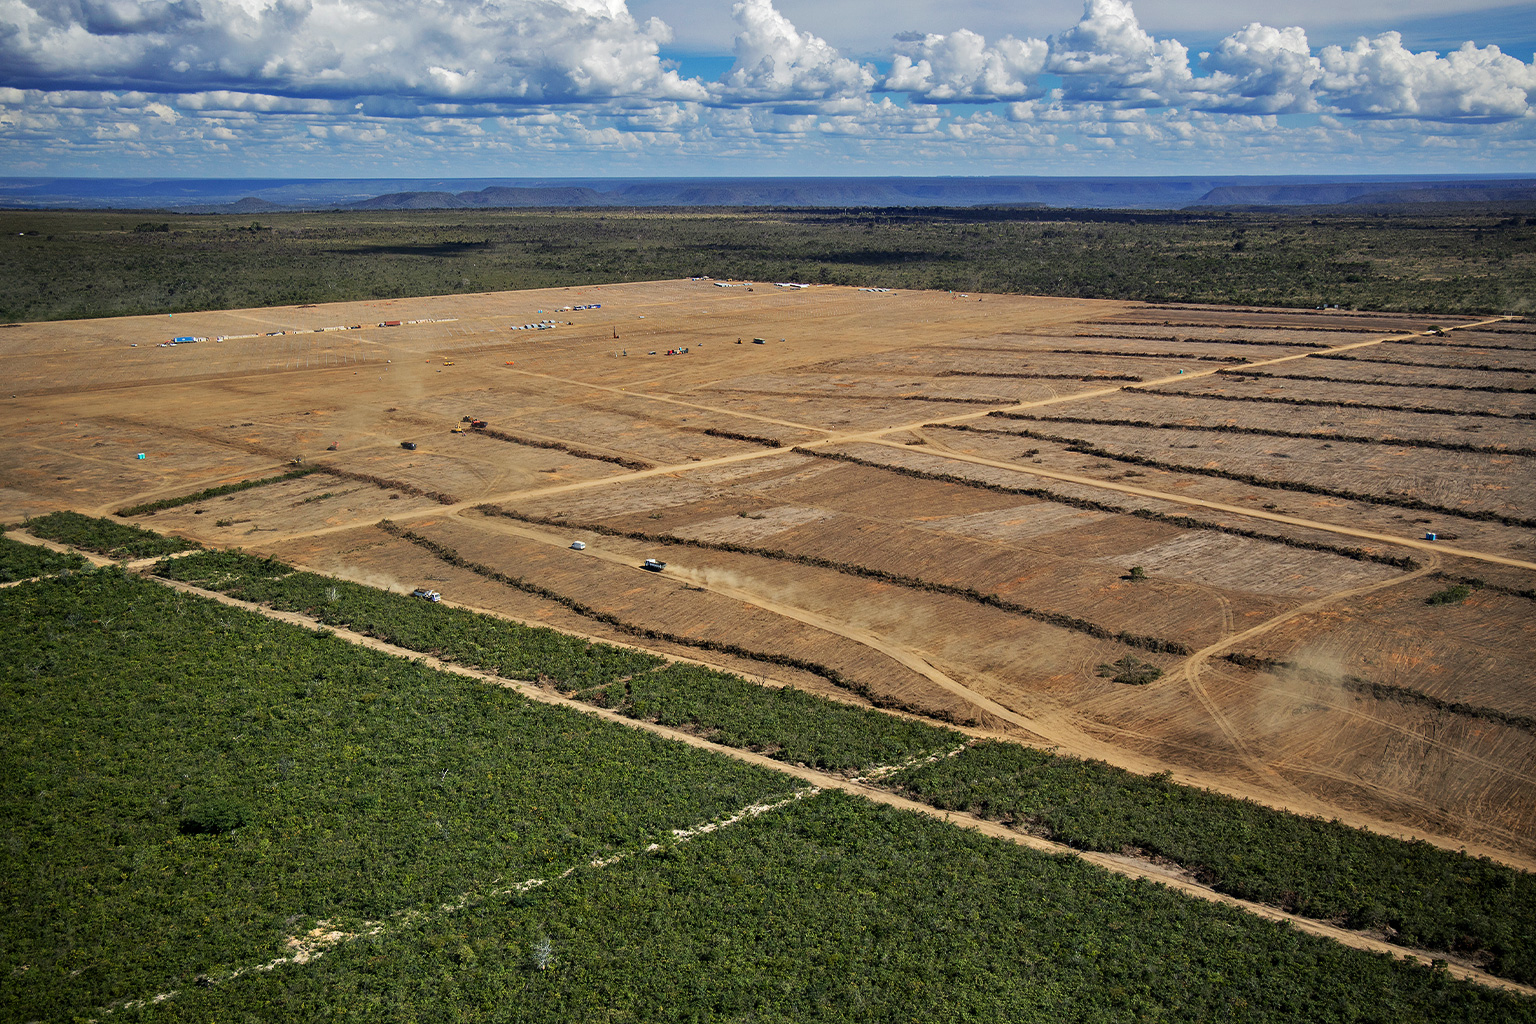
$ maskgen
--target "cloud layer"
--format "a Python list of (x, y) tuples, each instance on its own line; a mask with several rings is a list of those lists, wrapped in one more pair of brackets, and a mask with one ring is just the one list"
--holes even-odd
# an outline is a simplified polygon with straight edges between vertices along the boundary
[[(733, 65), (716, 80), (685, 76), (664, 55), (672, 30), (658, 19), (638, 20), (620, 0), (0, 0), (0, 147), (7, 173), (46, 173), (108, 159), (196, 161), (204, 172), (235, 154), (255, 158), (276, 142), (300, 162), (392, 158), (388, 173), (458, 168), (469, 158), (486, 170), (552, 172), (565, 154), (564, 173), (592, 173), (585, 156), (600, 153), (654, 172), (681, 173), (682, 166), (789, 158), (814, 167), (833, 157), (869, 167), (1051, 171), (1053, 164), (1113, 152), (1153, 165), (1220, 158), (1228, 168), (1250, 166), (1303, 143), (1320, 153), (1382, 151), (1395, 160), (1436, 147), (1460, 147), (1471, 168), (1532, 166), (1536, 150), (1536, 65), (1470, 42), (1449, 53), (1412, 52), (1393, 31), (1314, 51), (1303, 28), (1248, 24), (1200, 54), (1143, 30), (1129, 0), (1087, 0), (1080, 20), (1045, 39), (1007, 35), (990, 40), (969, 29), (895, 36), (886, 55), (860, 60), (793, 24), (770, 0), (742, 0), (734, 5)], [(401, 162), (400, 142), (432, 140), (442, 160)]]

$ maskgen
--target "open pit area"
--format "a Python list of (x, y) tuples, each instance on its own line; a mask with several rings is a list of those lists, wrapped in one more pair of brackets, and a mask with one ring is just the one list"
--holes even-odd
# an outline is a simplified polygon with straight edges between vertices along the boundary
[(0, 518), (9, 523), (63, 508), (96, 515), (311, 466), (311, 474), (133, 517), (137, 525), (396, 590), (430, 587), (447, 602), (721, 666), (753, 678), (877, 704), (1299, 811), (1536, 867), (1536, 326), (1521, 319), (1388, 315), (680, 280), (649, 283), (35, 324), (0, 328)]

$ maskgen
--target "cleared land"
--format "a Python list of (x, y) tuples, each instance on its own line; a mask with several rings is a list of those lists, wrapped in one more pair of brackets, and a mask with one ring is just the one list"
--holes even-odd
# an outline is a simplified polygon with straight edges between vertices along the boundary
[[(281, 473), (295, 457), (321, 471), (165, 509), (132, 520), (215, 547), (239, 547), (363, 582), (440, 590), (451, 601), (883, 704), (1277, 805), (1478, 852), (1527, 868), (1536, 864), (1536, 737), (1528, 727), (1536, 634), (1532, 475), (1536, 327), (1518, 320), (1172, 306), (1084, 300), (669, 282), (13, 326), (0, 333), (0, 364), (11, 387), (0, 409), (0, 516), (12, 521), (66, 507), (97, 514)], [(383, 519), (496, 572), (533, 581), (561, 600), (506, 586), (374, 525)], [(1129, 657), (1163, 672), (1146, 686), (1119, 682), (1103, 669)], [(1479, 580), (1464, 601), (1426, 604), (1436, 593), (1467, 579)], [(489, 421), (491, 432), (450, 433), (467, 415)], [(196, 344), (157, 347), (171, 336), (205, 337)], [(659, 575), (638, 568), (651, 556), (669, 563)], [(551, 330), (509, 330), (547, 319)]]

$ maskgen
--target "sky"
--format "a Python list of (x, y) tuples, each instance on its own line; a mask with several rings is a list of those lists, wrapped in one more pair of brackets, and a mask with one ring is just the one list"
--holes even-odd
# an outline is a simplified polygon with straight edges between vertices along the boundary
[(143, 177), (573, 177), (861, 175), (1531, 174), (1536, 167), (1536, 6), (1441, 0), (1346, 3), (1316, 0), (759, 0), (0, 0), (0, 175)]

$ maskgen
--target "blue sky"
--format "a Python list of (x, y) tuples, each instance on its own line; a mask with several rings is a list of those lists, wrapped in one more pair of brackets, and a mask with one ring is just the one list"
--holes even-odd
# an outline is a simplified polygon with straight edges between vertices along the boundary
[(377, 177), (967, 174), (1526, 173), (1536, 171), (1536, 17), (1531, 6), (1440, 0), (1348, 5), (1331, 0), (1038, 0), (1027, 5), (986, 0), (384, 0), (0, 0), (0, 175)]

